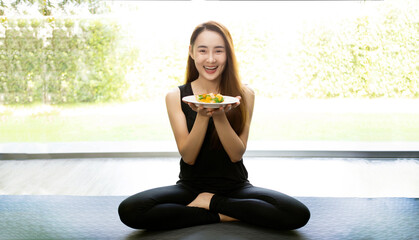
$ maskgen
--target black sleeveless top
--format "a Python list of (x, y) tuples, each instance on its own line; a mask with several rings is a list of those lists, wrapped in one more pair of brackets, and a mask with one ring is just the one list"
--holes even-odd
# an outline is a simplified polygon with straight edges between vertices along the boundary
[[(179, 183), (183, 184), (201, 192), (205, 191), (212, 192), (230, 191), (248, 184), (248, 174), (242, 160), (235, 163), (232, 162), (223, 147), (216, 149), (210, 148), (211, 135), (212, 131), (215, 131), (215, 127), (212, 118), (210, 118), (206, 134), (200, 151), (194, 165), (188, 165), (181, 158), (180, 165)], [(191, 132), (197, 113), (190, 108), (187, 104), (181, 101), (182, 110), (186, 117), (188, 131)], [(186, 85), (179, 86), (181, 99), (185, 96), (194, 95), (191, 87), (191, 83), (184, 84)]]

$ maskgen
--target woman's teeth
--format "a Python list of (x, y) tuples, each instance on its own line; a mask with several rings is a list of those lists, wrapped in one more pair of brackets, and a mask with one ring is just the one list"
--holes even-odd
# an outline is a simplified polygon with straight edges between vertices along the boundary
[(204, 66), (205, 69), (209, 70), (213, 70), (217, 68), (218, 67), (206, 67)]

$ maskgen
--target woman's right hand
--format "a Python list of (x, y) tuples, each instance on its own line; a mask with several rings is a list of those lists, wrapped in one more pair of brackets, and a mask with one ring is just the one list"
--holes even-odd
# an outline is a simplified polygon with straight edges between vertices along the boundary
[(199, 114), (199, 115), (209, 117), (212, 115), (212, 112), (208, 110), (210, 109), (205, 108), (202, 106), (197, 107), (195, 104), (191, 103), (184, 102), (188, 104), (191, 109)]

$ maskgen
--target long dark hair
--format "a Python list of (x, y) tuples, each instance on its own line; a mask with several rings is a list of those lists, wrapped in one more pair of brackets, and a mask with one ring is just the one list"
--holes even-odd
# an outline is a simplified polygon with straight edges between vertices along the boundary
[[(241, 96), (241, 102), (239, 107), (227, 112), (226, 114), (231, 126), (238, 135), (243, 131), (248, 115), (246, 100), (244, 97), (244, 89), (239, 75), (238, 66), (234, 50), (233, 40), (230, 33), (226, 27), (219, 23), (214, 21), (210, 21), (198, 25), (193, 32), (190, 39), (190, 46), (193, 47), (198, 36), (205, 30), (213, 31), (219, 33), (225, 42), (227, 59), (226, 65), (222, 74), (219, 88), (222, 95), (231, 96)], [(198, 78), (199, 74), (194, 61), (190, 55), (187, 62), (186, 77), (186, 83), (192, 82)], [(212, 142), (213, 147), (221, 146), (217, 133), (213, 130)]]

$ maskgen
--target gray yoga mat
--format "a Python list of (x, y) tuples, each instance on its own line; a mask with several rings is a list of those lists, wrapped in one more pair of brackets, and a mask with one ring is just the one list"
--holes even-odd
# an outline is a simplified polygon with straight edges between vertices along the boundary
[(212, 224), (167, 231), (147, 231), (130, 229), (120, 222), (117, 212), (117, 206), (126, 196), (64, 196), (0, 195), (0, 239), (12, 240), (17, 239), (58, 239), (62, 240), (71, 239), (124, 239), (128, 240), (139, 239), (154, 239), (163, 240), (167, 239), (198, 240), (227, 239), (241, 240), (254, 239), (379, 239), (405, 239), (414, 240), (419, 239), (419, 200), (414, 198), (329, 198), (303, 197), (297, 198), (307, 205), (311, 212), (311, 219), (305, 227), (292, 231), (279, 231), (253, 226), (240, 222)]

